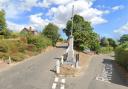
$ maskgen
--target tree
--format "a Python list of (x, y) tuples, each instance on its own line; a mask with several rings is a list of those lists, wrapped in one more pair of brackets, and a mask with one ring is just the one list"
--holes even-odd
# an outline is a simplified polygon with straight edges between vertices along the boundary
[(125, 34), (121, 36), (120, 40), (119, 40), (121, 44), (127, 42), (128, 42), (128, 34)]
[(10, 36), (10, 33), (7, 29), (6, 21), (5, 16), (5, 12), (6, 11), (2, 10), (0, 12), (0, 35), (4, 35), (6, 38), (9, 34)]
[(104, 47), (105, 47), (109, 46), (109, 42), (107, 38), (103, 37), (101, 40), (101, 41), (100, 45)]
[(74, 47), (79, 50), (81, 49), (83, 50), (85, 48), (90, 48), (92, 50), (97, 50), (98, 46), (99, 48), (99, 43), (98, 39), (99, 37), (97, 33), (93, 32), (93, 27), (92, 29), (91, 23), (85, 20), (84, 19), (82, 16), (78, 15), (74, 15), (73, 20), (73, 29), (72, 28), (72, 21), (70, 20), (67, 22), (65, 30), (64, 28), (63, 30), (68, 37), (70, 36), (71, 32), (71, 30), (74, 30), (72, 32), (73, 32), (74, 40)]
[(117, 46), (116, 41), (114, 39), (110, 38), (108, 38), (109, 43), (109, 47), (110, 46), (114, 48)]
[(53, 47), (54, 46), (55, 46), (57, 41), (59, 37), (59, 31), (58, 33), (59, 28), (55, 25), (51, 23), (50, 23), (44, 28), (43, 33), (43, 35), (47, 37), (52, 40)]
[(94, 29), (91, 27), (91, 23), (87, 21), (85, 21), (83, 17), (78, 15), (74, 15), (73, 19), (73, 30), (72, 27), (72, 22), (70, 19), (67, 23), (66, 26), (67, 27), (63, 29), (63, 30), (68, 37), (70, 36), (71, 32), (72, 29), (74, 34), (76, 31), (91, 31)]

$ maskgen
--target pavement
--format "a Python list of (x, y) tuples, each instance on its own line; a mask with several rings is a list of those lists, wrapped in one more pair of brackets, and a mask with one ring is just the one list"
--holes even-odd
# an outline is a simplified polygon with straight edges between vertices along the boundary
[(117, 72), (113, 65), (113, 57), (106, 55), (97, 55), (93, 57), (88, 68), (85, 72), (82, 76), (76, 77), (62, 77), (56, 76), (53, 70), (55, 67), (55, 63), (56, 59), (60, 58), (66, 49), (65, 50), (65, 46), (59, 46), (50, 51), (36, 56), (31, 58), (30, 60), (24, 61), (12, 67), (7, 70), (3, 71), (0, 72), (0, 89), (128, 89), (128, 88), (121, 78), (120, 77)]

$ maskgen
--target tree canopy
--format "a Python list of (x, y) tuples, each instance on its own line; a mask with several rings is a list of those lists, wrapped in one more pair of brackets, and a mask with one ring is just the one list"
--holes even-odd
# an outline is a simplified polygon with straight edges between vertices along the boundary
[(0, 35), (4, 35), (6, 38), (8, 36), (10, 32), (7, 30), (7, 28), (5, 16), (5, 11), (4, 10), (0, 10)]
[(58, 33), (59, 28), (55, 25), (51, 23), (50, 23), (44, 28), (43, 33), (43, 35), (47, 37), (52, 40), (53, 47), (54, 46), (55, 46), (56, 43), (59, 38), (59, 31)]
[(128, 34), (125, 34), (121, 36), (120, 40), (119, 40), (121, 44), (127, 42), (128, 42)]
[[(63, 30), (68, 37), (70, 36), (71, 32), (71, 30), (74, 30), (72, 32), (73, 32), (74, 40), (74, 47), (79, 50), (82, 46), (82, 49), (89, 48), (92, 50), (97, 50), (99, 47), (99, 38), (98, 34), (94, 32), (90, 22), (89, 22), (85, 20), (84, 19), (82, 16), (78, 15), (74, 15), (73, 19), (73, 25), (71, 20), (68, 20), (67, 25), (66, 23), (66, 28), (63, 29)], [(73, 26), (73, 29), (72, 28), (72, 24)]]
[(104, 37), (102, 38), (101, 39), (100, 45), (104, 47), (105, 47), (109, 46), (109, 42), (107, 38)]
[(114, 48), (118, 45), (117, 44), (115, 40), (111, 38), (108, 38), (109, 43), (109, 47), (110, 46)]

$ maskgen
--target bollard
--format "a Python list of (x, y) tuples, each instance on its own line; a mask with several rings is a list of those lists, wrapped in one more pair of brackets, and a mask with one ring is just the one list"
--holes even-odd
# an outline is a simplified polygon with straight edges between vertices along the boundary
[(11, 57), (9, 55), (8, 64), (11, 64)]
[(79, 54), (76, 54), (76, 62), (75, 67), (78, 68), (79, 66)]
[(64, 61), (64, 57), (62, 56), (61, 56), (61, 63), (62, 65)]
[(56, 73), (59, 74), (60, 72), (60, 60), (57, 60), (56, 63)]

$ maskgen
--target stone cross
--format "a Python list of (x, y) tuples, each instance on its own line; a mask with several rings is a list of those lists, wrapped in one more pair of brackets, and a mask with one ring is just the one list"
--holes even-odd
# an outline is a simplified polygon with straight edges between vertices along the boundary
[(73, 44), (73, 36), (70, 36), (69, 41), (68, 49), (66, 51), (67, 55), (68, 54), (66, 62), (69, 64), (74, 65), (75, 61), (74, 53)]

